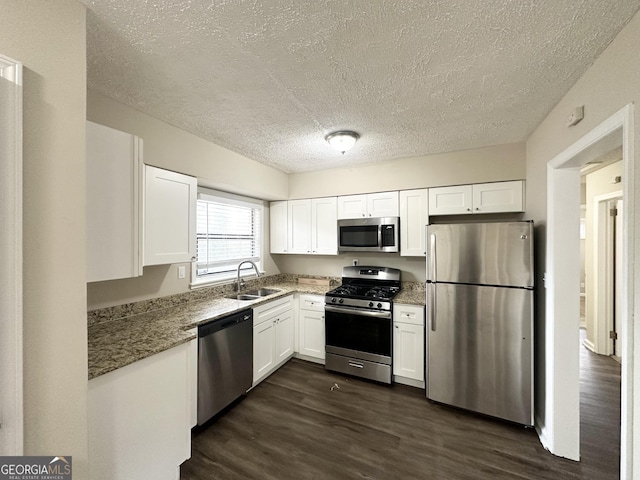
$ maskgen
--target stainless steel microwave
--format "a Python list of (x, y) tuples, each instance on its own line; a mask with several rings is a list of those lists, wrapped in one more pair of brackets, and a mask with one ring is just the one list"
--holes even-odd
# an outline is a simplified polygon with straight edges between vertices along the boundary
[(377, 218), (349, 219), (338, 220), (338, 248), (339, 252), (399, 252), (399, 217), (379, 217)]

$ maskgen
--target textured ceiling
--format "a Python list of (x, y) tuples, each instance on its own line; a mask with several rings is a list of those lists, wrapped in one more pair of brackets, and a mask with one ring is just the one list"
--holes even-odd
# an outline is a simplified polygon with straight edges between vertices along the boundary
[[(88, 86), (93, 90), (248, 157), (289, 173), (369, 163), (524, 140), (575, 82), (640, 7), (640, 0), (288, 0), (84, 0), (87, 5)], [(342, 156), (325, 143), (324, 135), (339, 129), (356, 130), (362, 137), (351, 151)]]

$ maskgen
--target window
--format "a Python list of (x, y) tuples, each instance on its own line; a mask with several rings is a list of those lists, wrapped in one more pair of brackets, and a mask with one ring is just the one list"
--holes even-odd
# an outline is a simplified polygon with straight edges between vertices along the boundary
[[(261, 269), (263, 205), (261, 201), (215, 191), (199, 189), (197, 204), (197, 223), (196, 227), (197, 245), (197, 256), (194, 283), (199, 283), (229, 279), (235, 276), (238, 264), (244, 260), (252, 260)], [(242, 270), (253, 272), (253, 267), (247, 263)]]

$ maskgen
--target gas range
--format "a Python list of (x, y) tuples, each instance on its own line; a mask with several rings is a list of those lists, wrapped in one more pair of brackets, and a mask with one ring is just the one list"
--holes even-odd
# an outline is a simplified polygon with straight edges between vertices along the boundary
[(342, 285), (326, 293), (325, 302), (328, 305), (362, 308), (377, 310), (391, 310), (392, 300), (400, 292), (400, 270), (385, 267), (356, 266), (343, 267)]
[(392, 300), (400, 291), (400, 270), (385, 267), (357, 266), (343, 267), (342, 285), (327, 293), (325, 297), (325, 369), (349, 374), (389, 384), (392, 377), (392, 363), (393, 323)]

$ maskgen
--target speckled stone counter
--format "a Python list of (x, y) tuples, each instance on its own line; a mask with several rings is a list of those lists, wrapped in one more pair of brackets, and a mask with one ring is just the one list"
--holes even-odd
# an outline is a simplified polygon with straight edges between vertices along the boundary
[(394, 298), (394, 303), (398, 304), (421, 305), (425, 305), (426, 288), (424, 282), (403, 282), (400, 293)]
[(89, 312), (88, 344), (89, 380), (196, 338), (197, 334), (193, 327), (275, 299), (296, 292), (322, 295), (334, 287), (301, 284), (280, 278), (274, 283), (260, 282), (260, 286), (266, 286), (280, 290), (278, 293), (250, 301), (242, 301), (226, 298), (223, 294), (205, 296), (200, 292), (194, 295), (195, 300), (189, 301), (179, 296), (146, 303), (146, 307), (152, 311), (130, 314), (144, 307), (137, 306), (132, 304)]

